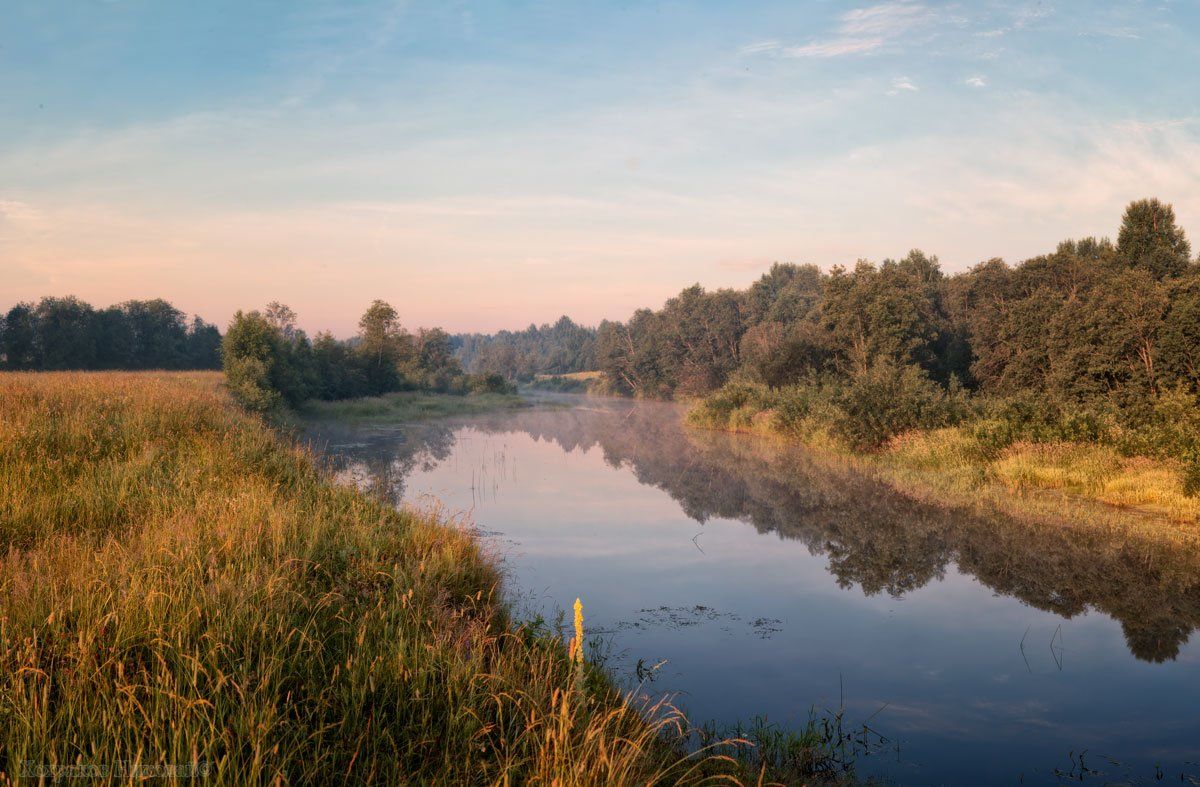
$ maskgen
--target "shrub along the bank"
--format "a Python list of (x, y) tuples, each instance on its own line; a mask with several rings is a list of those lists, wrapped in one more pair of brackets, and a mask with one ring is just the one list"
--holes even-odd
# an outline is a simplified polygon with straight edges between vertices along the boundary
[(895, 435), (913, 429), (956, 425), (970, 414), (971, 405), (963, 389), (956, 385), (944, 388), (936, 384), (918, 367), (879, 363), (845, 377), (812, 377), (807, 382), (774, 388), (755, 382), (736, 381), (729, 383), (700, 402), (689, 416), (694, 423), (711, 427), (792, 433), (824, 428), (855, 450), (874, 450)]
[(881, 361), (853, 375), (834, 388), (834, 430), (856, 449), (874, 449), (896, 435), (916, 428), (932, 428), (957, 424), (968, 414), (969, 406), (965, 392), (956, 382), (945, 388), (934, 383), (921, 368), (914, 365), (898, 365)]

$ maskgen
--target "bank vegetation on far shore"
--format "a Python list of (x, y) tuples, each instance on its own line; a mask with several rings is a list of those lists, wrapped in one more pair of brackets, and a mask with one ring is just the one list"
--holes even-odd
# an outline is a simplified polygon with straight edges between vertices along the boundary
[(1195, 496), (1195, 468), (1184, 458), (1200, 428), (1200, 409), (1193, 395), (1183, 391), (1159, 397), (1146, 420), (1136, 428), (1124, 427), (1119, 416), (1099, 410), (1063, 409), (1028, 397), (986, 401), (939, 389), (902, 370), (881, 370), (847, 385), (829, 381), (775, 388), (736, 381), (692, 405), (686, 418), (691, 425), (799, 441), (820, 455), (876, 471), (900, 489), (943, 505), (984, 505), (1018, 517), (1073, 521), (1106, 529), (1133, 530), (1160, 539), (1200, 543), (1200, 498)]
[(432, 394), (415, 392), (398, 392), (371, 397), (332, 401), (311, 400), (300, 406), (296, 412), (305, 420), (381, 424), (404, 423), (428, 419), (472, 415), (480, 413), (516, 409), (529, 405), (520, 395), (513, 393), (482, 393), (467, 395)]

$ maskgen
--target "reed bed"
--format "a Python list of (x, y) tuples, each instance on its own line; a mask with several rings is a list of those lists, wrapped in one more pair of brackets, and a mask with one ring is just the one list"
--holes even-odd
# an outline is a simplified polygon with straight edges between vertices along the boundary
[(0, 768), (7, 780), (85, 775), (117, 783), (171, 775), (202, 775), (214, 783), (631, 784), (735, 782), (760, 775), (730, 757), (684, 751), (688, 723), (669, 707), (637, 709), (592, 666), (574, 662), (557, 632), (518, 626), (499, 599), (500, 576), (469, 532), (425, 514), (400, 511), (328, 480), (305, 451), (282, 441), (268, 425), (236, 408), (214, 373), (11, 373), (0, 375), (0, 607)]

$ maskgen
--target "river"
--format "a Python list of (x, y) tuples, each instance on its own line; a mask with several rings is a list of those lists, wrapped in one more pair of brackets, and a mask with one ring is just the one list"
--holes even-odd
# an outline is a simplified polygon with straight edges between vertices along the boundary
[(1084, 531), (1030, 526), (996, 517), (920, 504), (867, 475), (777, 441), (685, 428), (678, 406), (559, 395), (526, 409), (424, 423), (378, 426), (314, 425), (310, 437), (344, 476), (401, 504), (434, 505), (476, 527), (504, 565), (509, 595), (524, 614), (552, 618), (581, 597), (593, 650), (624, 687), (652, 699), (666, 693), (695, 721), (729, 725), (761, 717), (784, 727), (840, 712), (848, 725), (872, 729), (857, 753), (856, 773), (900, 784), (1152, 783), (1160, 773), (1168, 782), (1200, 784), (1200, 647), (1191, 636), (1200, 623), (1200, 557)]

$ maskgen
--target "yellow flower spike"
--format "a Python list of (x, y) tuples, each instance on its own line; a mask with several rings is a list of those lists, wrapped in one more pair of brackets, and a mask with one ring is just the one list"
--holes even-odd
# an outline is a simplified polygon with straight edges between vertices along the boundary
[(581, 598), (576, 598), (574, 605), (574, 625), (575, 633), (573, 653), (574, 659), (577, 663), (582, 663), (583, 659), (583, 615)]

